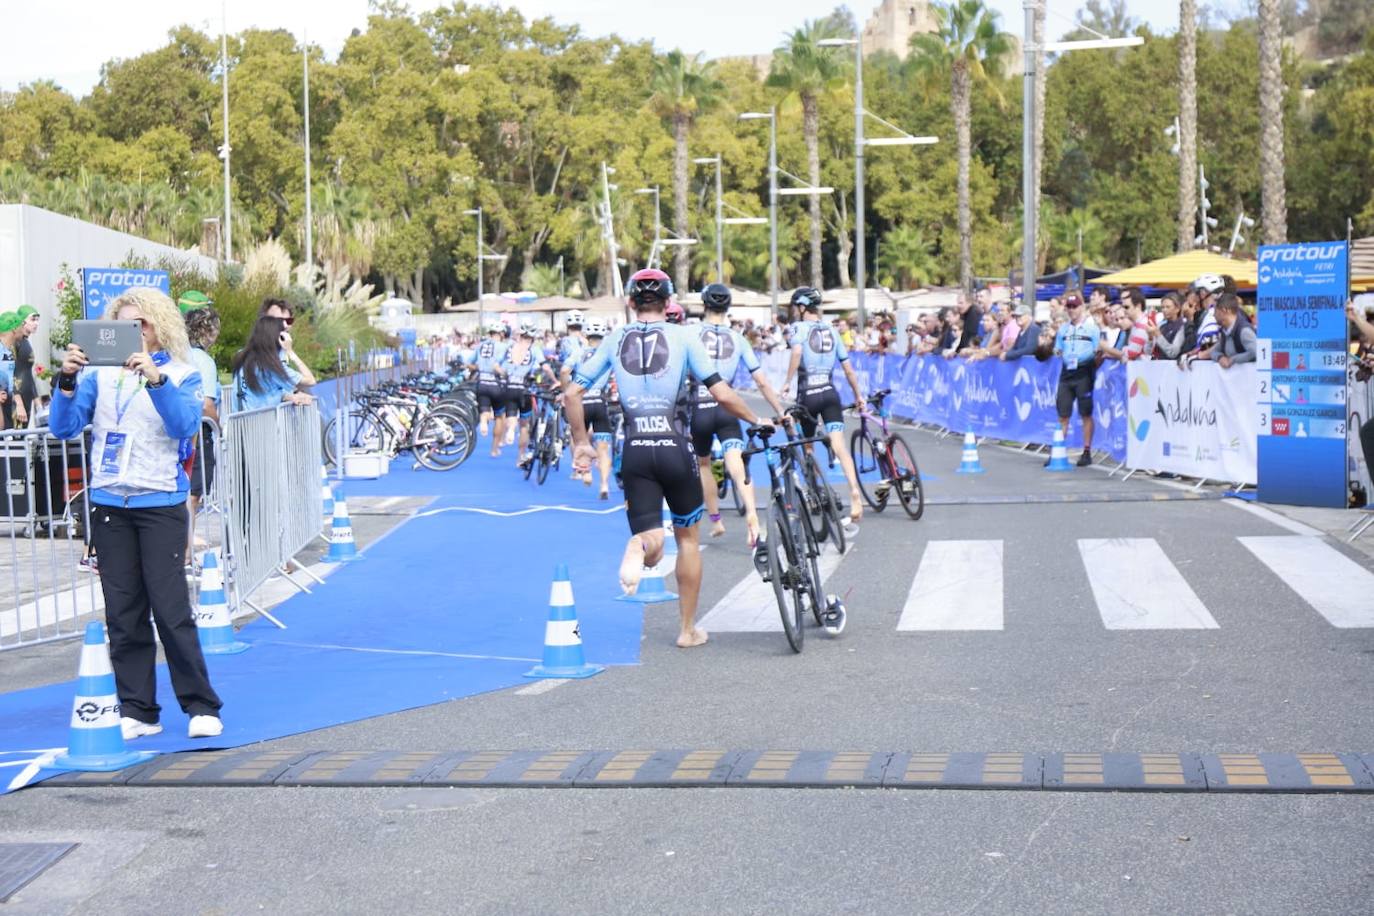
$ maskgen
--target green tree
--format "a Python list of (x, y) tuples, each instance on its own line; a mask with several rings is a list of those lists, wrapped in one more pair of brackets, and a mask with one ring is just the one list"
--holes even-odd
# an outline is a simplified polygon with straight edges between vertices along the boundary
[(998, 30), (998, 16), (979, 0), (951, 0), (946, 4), (937, 3), (932, 6), (938, 31), (913, 35), (911, 42), (916, 66), (928, 73), (950, 73), (950, 102), (957, 138), (958, 184), (959, 268), (960, 286), (971, 293), (973, 282), (973, 248), (969, 183), (971, 150), (970, 127), (971, 96), (974, 83), (986, 85), (998, 92), (993, 81), (1001, 75), (1003, 64), (1011, 49), (1011, 36)]
[(905, 290), (922, 287), (931, 283), (938, 269), (929, 244), (919, 228), (912, 226), (898, 226), (886, 233), (882, 238), (878, 265), (883, 285), (901, 290)]
[[(806, 23), (787, 37), (774, 52), (767, 85), (799, 100), (803, 117), (803, 130), (807, 154), (809, 183), (814, 187), (821, 184), (819, 145), (820, 118), (819, 111), (820, 96), (841, 86), (846, 68), (845, 59), (833, 48), (819, 46), (820, 40), (849, 36), (832, 17)], [(810, 286), (823, 289), (821, 198), (812, 194), (809, 198), (810, 244)]]
[[(651, 96), (648, 104), (656, 114), (670, 123), (674, 144), (673, 175), (675, 231), (682, 238), (688, 237), (688, 134), (694, 118), (700, 113), (707, 112), (719, 102), (723, 84), (715, 76), (713, 63), (702, 61), (700, 53), (687, 58), (679, 49), (655, 59), (650, 82)], [(675, 285), (682, 290), (689, 288), (689, 254), (680, 245), (675, 252)]]

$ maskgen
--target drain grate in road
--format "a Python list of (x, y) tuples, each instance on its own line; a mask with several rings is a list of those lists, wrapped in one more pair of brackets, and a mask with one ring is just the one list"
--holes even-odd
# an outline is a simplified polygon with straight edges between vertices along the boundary
[(0, 843), (0, 903), (5, 903), (17, 892), (36, 878), (76, 847), (76, 843)]

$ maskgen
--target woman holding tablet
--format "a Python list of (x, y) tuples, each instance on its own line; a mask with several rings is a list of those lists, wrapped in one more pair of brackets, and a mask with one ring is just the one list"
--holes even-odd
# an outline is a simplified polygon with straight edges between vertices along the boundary
[(81, 373), (90, 361), (79, 344), (70, 345), (56, 382), (50, 417), (52, 434), (70, 440), (92, 424), (91, 536), (100, 561), (101, 582), (111, 646), (110, 654), (121, 708), (121, 724), (126, 740), (160, 732), (155, 671), (157, 649), (149, 616), (150, 606), (165, 653), (172, 684), (182, 710), (190, 717), (188, 736), (196, 738), (221, 735), (220, 701), (210, 683), (192, 614), (184, 571), (189, 481), (185, 467), (201, 419), (203, 382), (188, 360), (189, 347), (182, 317), (170, 298), (156, 289), (133, 288), (116, 297), (107, 310), (105, 320), (136, 321), (141, 329), (142, 349), (129, 355), (123, 366), (100, 366)]

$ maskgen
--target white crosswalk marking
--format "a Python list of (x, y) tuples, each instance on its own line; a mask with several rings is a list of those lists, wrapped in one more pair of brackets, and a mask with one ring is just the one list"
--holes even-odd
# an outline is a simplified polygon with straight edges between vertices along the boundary
[(1003, 629), (1003, 542), (999, 540), (936, 540), (928, 543), (906, 601), (897, 627), (899, 631), (928, 630), (962, 631)]
[(1239, 537), (1240, 542), (1302, 599), (1338, 628), (1374, 627), (1374, 574), (1324, 542), (1321, 537), (1293, 536)]
[[(779, 611), (771, 584), (763, 582), (757, 572), (751, 571), (705, 614), (698, 617), (698, 625), (710, 632), (782, 632), (782, 627)], [(850, 546), (844, 556), (840, 555), (827, 543), (822, 548), (818, 564), (822, 582), (828, 580), (843, 559), (853, 553), (854, 547)]]
[(1216, 629), (1218, 624), (1155, 540), (1151, 538), (1124, 539), (1079, 539), (1078, 546), (1103, 623), (1109, 629)]

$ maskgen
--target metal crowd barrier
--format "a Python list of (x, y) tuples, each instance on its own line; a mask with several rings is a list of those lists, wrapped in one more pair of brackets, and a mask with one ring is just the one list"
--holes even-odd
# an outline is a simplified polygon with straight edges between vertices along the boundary
[[(284, 625), (267, 611), (251, 601), (251, 594), (276, 575), (303, 591), (310, 590), (291, 577), (292, 557), (322, 534), (320, 492), (321, 443), (319, 410), (314, 403), (306, 406), (282, 405), (228, 415), (223, 437), (225, 461), (220, 470), (225, 488), (226, 567), (229, 573), (231, 612), (245, 605), (283, 629)], [(296, 570), (322, 582), (302, 566)]]
[(82, 571), (78, 565), (85, 554), (86, 508), (85, 492), (89, 430), (70, 442), (57, 439), (46, 427), (0, 431), (0, 450), (4, 495), (0, 500), (5, 515), (0, 521), (0, 532), (8, 536), (8, 548), (0, 550), (0, 651), (82, 635), (84, 619), (104, 607), (96, 576)]

